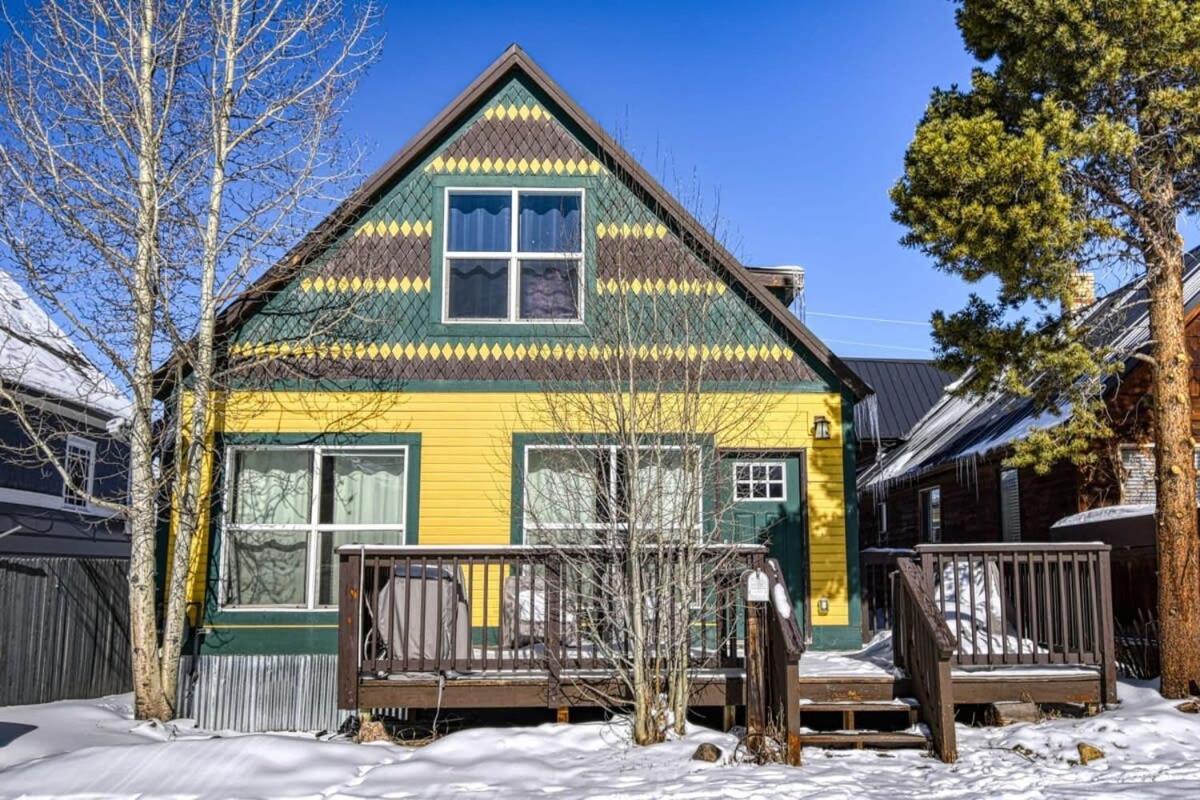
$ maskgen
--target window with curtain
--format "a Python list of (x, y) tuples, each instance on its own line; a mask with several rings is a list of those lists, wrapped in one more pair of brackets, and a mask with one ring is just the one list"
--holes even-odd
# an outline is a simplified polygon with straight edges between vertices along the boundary
[(702, 501), (699, 455), (697, 448), (663, 447), (622, 448), (615, 446), (536, 446), (526, 447), (523, 509), (525, 541), (531, 544), (554, 542), (595, 542), (599, 536), (628, 530), (630, 522), (683, 534), (700, 532)]
[(319, 607), (337, 604), (337, 547), (346, 544), (404, 544), (406, 532), (408, 449), (303, 447), (231, 449), (225, 540), (225, 603), (232, 606), (261, 607)]
[(532, 322), (547, 321), (572, 321), (580, 319), (581, 272), (583, 253), (583, 191), (499, 190), (449, 190), (447, 194), (445, 273), (445, 318), (451, 321)]

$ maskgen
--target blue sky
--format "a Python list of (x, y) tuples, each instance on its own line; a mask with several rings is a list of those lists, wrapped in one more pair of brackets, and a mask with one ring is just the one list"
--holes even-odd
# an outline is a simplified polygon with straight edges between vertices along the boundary
[[(695, 175), (710, 205), (718, 198), (731, 249), (748, 264), (802, 264), (808, 272), (808, 324), (840, 354), (888, 357), (928, 356), (928, 317), (933, 308), (958, 308), (968, 291), (957, 278), (937, 273), (922, 255), (898, 245), (901, 229), (891, 221), (887, 192), (901, 172), (903, 154), (933, 86), (967, 81), (972, 62), (960, 43), (949, 0), (910, 0), (906, 2), (639, 3), (578, 4), (565, 2), (392, 4), (384, 13), (384, 53), (355, 94), (347, 125), (369, 148), (368, 169), (383, 162), (512, 42), (520, 43), (597, 121), (609, 128), (651, 170), (666, 163), (677, 175)], [(913, 321), (915, 325), (839, 319), (823, 313)], [(668, 176), (663, 183), (673, 189), (679, 180)]]

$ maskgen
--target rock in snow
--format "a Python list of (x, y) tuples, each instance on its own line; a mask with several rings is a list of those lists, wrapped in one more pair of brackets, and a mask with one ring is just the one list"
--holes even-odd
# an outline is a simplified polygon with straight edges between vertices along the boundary
[(699, 745), (696, 749), (692, 756), (692, 760), (714, 763), (720, 759), (722, 754), (721, 750), (716, 745), (707, 742)]

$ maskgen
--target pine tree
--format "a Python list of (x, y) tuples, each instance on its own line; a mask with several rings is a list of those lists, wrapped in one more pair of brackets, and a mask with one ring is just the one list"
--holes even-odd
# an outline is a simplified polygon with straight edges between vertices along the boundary
[[(964, 390), (987, 391), (1002, 386), (1032, 395), (1041, 408), (1070, 407), (1073, 421), (1062, 428), (1036, 435), (1014, 457), (1044, 469), (1054, 459), (1086, 460), (1095, 439), (1107, 434), (1097, 394), (1111, 362), (1072, 315), (1057, 311), (1078, 269), (1097, 264), (1118, 264), (1144, 271), (1148, 285), (1153, 428), (1156, 448), (1157, 536), (1163, 695), (1181, 697), (1200, 685), (1200, 558), (1182, 285), (1184, 250), (1178, 219), (1200, 209), (1200, 3), (1195, 0), (960, 0), (955, 17), (967, 49), (979, 62), (968, 88), (936, 90), (906, 155), (904, 176), (892, 191), (896, 219), (908, 228), (904, 243), (928, 253), (939, 268), (975, 284), (985, 280), (998, 287), (993, 297), (973, 294), (963, 311), (934, 314), (935, 340), (943, 362), (971, 373)], [(1033, 389), (1028, 388), (1033, 375), (1043, 376)]]

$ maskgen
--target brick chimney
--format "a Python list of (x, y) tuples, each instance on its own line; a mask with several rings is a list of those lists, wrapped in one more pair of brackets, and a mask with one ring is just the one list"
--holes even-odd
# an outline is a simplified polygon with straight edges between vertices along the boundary
[(1081, 270), (1071, 276), (1066, 294), (1063, 300), (1063, 306), (1064, 312), (1070, 313), (1087, 307), (1096, 301), (1096, 289), (1095, 274), (1089, 271)]
[(767, 289), (797, 316), (803, 321), (805, 302), (805, 269), (800, 265), (781, 265), (779, 266), (754, 266), (749, 268), (752, 275), (758, 284)]

